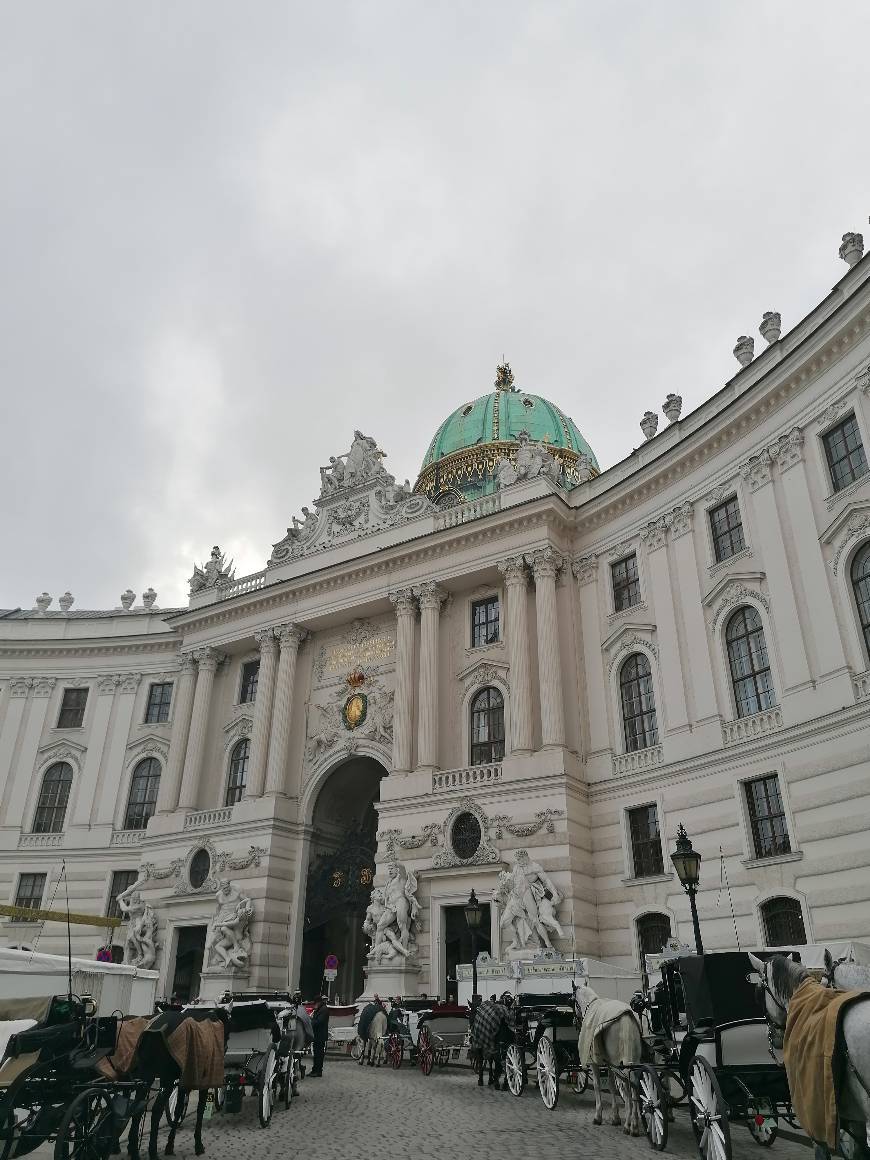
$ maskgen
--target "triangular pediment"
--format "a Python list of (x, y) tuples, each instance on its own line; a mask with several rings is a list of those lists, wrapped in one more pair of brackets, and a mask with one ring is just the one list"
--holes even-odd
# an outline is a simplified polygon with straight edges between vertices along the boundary
[(49, 757), (56, 757), (60, 760), (69, 755), (74, 755), (82, 759), (87, 751), (87, 747), (71, 739), (64, 739), (49, 743), (38, 750), (40, 761)]
[(464, 681), (467, 678), (475, 674), (480, 670), (495, 670), (506, 675), (509, 670), (509, 665), (503, 662), (486, 659), (479, 659), (467, 666), (457, 673), (457, 678)]
[(703, 598), (702, 603), (709, 608), (729, 587), (735, 584), (742, 587), (755, 585), (759, 587), (766, 577), (765, 572), (733, 572), (722, 576)]
[(819, 537), (820, 543), (833, 543), (847, 529), (853, 518), (860, 520), (864, 517), (870, 525), (870, 500), (851, 501), (838, 515), (827, 528), (823, 530)]
[(603, 641), (602, 648), (608, 651), (618, 645), (620, 641), (629, 636), (653, 636), (656, 632), (656, 625), (652, 623), (628, 621), (621, 624)]

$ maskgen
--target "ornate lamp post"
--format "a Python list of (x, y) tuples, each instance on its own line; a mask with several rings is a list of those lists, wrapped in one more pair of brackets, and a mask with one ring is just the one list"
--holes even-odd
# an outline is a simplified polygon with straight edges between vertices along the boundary
[(696, 903), (696, 896), (700, 875), (701, 856), (693, 848), (682, 823), (678, 827), (676, 847), (671, 855), (671, 859), (680, 881), (689, 898), (696, 946), (696, 951), (698, 955), (704, 954)]
[(478, 986), (476, 960), (477, 959), (478, 933), (483, 914), (482, 907), (477, 898), (474, 889), (472, 889), (468, 900), (464, 907), (465, 918), (471, 937), (472, 971), (472, 994), (471, 1007), (474, 1007), (477, 997)]

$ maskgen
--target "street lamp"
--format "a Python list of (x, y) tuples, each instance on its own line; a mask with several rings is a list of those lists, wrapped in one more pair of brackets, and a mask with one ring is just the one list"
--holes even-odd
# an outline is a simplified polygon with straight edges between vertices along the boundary
[(471, 937), (472, 971), (472, 994), (471, 1007), (473, 1011), (477, 997), (478, 986), (476, 961), (477, 957), (477, 947), (478, 931), (481, 923), (483, 912), (482, 907), (477, 898), (473, 888), (468, 900), (464, 907), (465, 918)]
[(693, 848), (682, 823), (678, 826), (676, 848), (671, 855), (671, 859), (681, 884), (689, 897), (697, 955), (704, 954), (696, 903), (696, 892), (699, 884), (701, 857)]

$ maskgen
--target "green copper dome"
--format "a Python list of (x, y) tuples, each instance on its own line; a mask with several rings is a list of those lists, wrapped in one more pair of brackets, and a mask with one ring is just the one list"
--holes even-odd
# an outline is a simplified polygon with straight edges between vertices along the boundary
[(495, 490), (493, 471), (496, 462), (503, 456), (512, 457), (512, 448), (521, 432), (527, 432), (531, 440), (553, 449), (554, 457), (561, 463), (569, 486), (573, 483), (574, 468), (580, 455), (586, 457), (595, 473), (599, 470), (594, 453), (572, 420), (553, 404), (540, 396), (516, 389), (513, 385), (513, 375), (508, 364), (499, 367), (495, 390), (459, 407), (441, 424), (428, 448), (415, 489), (436, 500), (450, 492), (453, 501), (468, 500)]

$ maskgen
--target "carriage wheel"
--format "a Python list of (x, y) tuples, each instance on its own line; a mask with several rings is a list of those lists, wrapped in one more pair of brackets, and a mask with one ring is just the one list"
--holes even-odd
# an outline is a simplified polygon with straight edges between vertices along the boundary
[(294, 1063), (292, 1055), (286, 1059), (286, 1066), (282, 1074), (281, 1095), (285, 1109), (289, 1109), (292, 1100), (294, 1083), (293, 1084)]
[(274, 1108), (283, 1102), (285, 1109), (289, 1107), (292, 1094), (290, 1090), (288, 1063), (287, 1057), (282, 1055), (281, 1059), (277, 1057), (272, 1075), (272, 1103)]
[(165, 1108), (165, 1118), (168, 1126), (178, 1128), (186, 1116), (188, 1108), (189, 1092), (185, 1089), (181, 1089), (177, 1082), (170, 1091)]
[(54, 1160), (106, 1160), (113, 1142), (115, 1124), (107, 1091), (93, 1088), (80, 1093), (67, 1108), (58, 1126), (54, 1150)]
[(364, 1049), (364, 1041), (358, 1036), (357, 1036), (351, 1048), (351, 1057), (355, 1062), (359, 1062), (362, 1056)]
[(640, 1065), (632, 1078), (636, 1084), (639, 1098), (640, 1112), (649, 1144), (655, 1151), (663, 1151), (667, 1145), (668, 1135), (668, 1099), (656, 1070), (648, 1065)]
[(527, 1081), (524, 1054), (517, 1044), (512, 1043), (507, 1046), (504, 1063), (507, 1086), (512, 1095), (518, 1097), (522, 1095)]
[(767, 1147), (771, 1146), (777, 1137), (778, 1133), (778, 1117), (769, 1105), (767, 1106), (748, 1109), (749, 1113), (747, 1124), (754, 1139), (760, 1146)]
[(262, 1128), (268, 1127), (271, 1121), (273, 1109), (273, 1086), (276, 1063), (274, 1046), (270, 1046), (264, 1058), (258, 1079), (258, 1117)]
[(537, 1080), (542, 1099), (546, 1108), (551, 1111), (556, 1107), (559, 1097), (559, 1071), (553, 1042), (546, 1036), (542, 1036), (538, 1043), (536, 1058)]
[(579, 1095), (585, 1093), (589, 1086), (591, 1074), (589, 1068), (580, 1066), (574, 1074), (575, 1076), (572, 1086), (572, 1091)]
[(400, 1068), (402, 1064), (404, 1051), (404, 1045), (401, 1038), (396, 1032), (390, 1034), (387, 1045), (387, 1055), (388, 1061), (393, 1069), (396, 1070)]
[(424, 1026), (420, 1031), (418, 1039), (418, 1060), (421, 1072), (426, 1076), (430, 1075), (434, 1064), (434, 1051), (430, 1033), (427, 1027)]
[(40, 1106), (36, 1104), (27, 1106), (10, 1106), (0, 1127), (0, 1160), (7, 1160), (8, 1157), (28, 1152), (31, 1148), (25, 1145), (22, 1149), (22, 1141), (29, 1133), (35, 1122), (40, 1111)]
[(692, 1060), (689, 1076), (690, 1113), (700, 1155), (705, 1160), (730, 1160), (732, 1154), (728, 1110), (715, 1073), (705, 1058), (696, 1055)]

